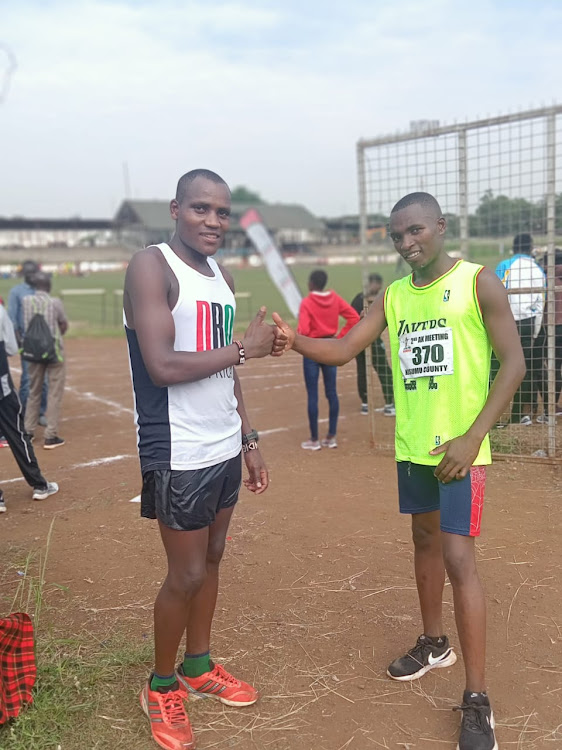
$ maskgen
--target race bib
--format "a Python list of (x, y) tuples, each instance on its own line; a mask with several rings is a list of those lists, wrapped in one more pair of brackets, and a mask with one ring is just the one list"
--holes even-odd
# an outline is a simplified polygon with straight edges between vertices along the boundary
[(404, 334), (399, 338), (399, 358), (401, 370), (404, 379), (445, 375), (450, 375), (454, 373), (453, 362), (453, 335), (451, 327), (445, 327), (426, 331)]

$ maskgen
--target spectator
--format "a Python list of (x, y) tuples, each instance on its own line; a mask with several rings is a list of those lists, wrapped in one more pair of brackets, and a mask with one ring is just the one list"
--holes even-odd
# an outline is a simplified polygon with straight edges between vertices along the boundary
[(36, 294), (23, 297), (23, 329), (26, 331), (34, 314), (38, 312), (43, 315), (54, 338), (58, 361), (47, 364), (39, 362), (29, 362), (30, 389), (25, 418), (26, 432), (33, 436), (38, 422), (43, 383), (46, 376), (49, 384), (49, 393), (46, 416), (47, 422), (44, 438), (44, 449), (53, 449), (64, 445), (64, 441), (58, 434), (58, 429), (65, 379), (65, 367), (62, 337), (69, 328), (62, 303), (59, 299), (50, 296), (51, 284), (50, 276), (42, 272), (37, 272), (31, 280)]
[[(15, 355), (18, 350), (14, 329), (10, 319), (4, 307), (0, 306), (0, 431), (5, 437), (24, 478), (33, 489), (33, 500), (42, 500), (58, 491), (58, 485), (53, 482), (47, 482), (40, 471), (29, 436), (22, 429), (22, 406), (10, 375), (8, 360), (8, 355)], [(6, 512), (6, 506), (3, 493), (0, 488), (0, 512)]]
[[(392, 381), (392, 373), (387, 361), (385, 347), (380, 337), (371, 344), (371, 355), (372, 365), (379, 378), (382, 388), (385, 406), (376, 411), (382, 411), (387, 416), (395, 416), (395, 411)], [(366, 360), (365, 352), (360, 352), (356, 358), (358, 391), (361, 401), (361, 414), (368, 414)], [(368, 278), (369, 283), (367, 301), (369, 307), (376, 297), (382, 292), (383, 280), (379, 273), (371, 273)], [(364, 313), (364, 295), (361, 291), (354, 298), (351, 305), (362, 318)]]
[[(325, 365), (304, 357), (303, 368), (308, 400), (308, 416), (310, 432), (310, 439), (300, 444), (304, 450), (318, 450), (323, 447), (337, 448), (336, 434), (339, 409), (339, 401), (336, 388), (337, 366)], [(299, 310), (298, 332), (311, 338), (341, 338), (359, 321), (359, 315), (349, 304), (333, 291), (324, 291), (327, 281), (327, 273), (322, 270), (315, 270), (310, 275), (308, 284), (310, 293), (302, 302)], [(319, 442), (318, 435), (318, 382), (320, 370), (322, 371), (325, 393), (329, 403), (329, 426), (326, 438)], [(347, 322), (338, 334), (339, 316), (344, 317)]]
[[(530, 288), (536, 291), (508, 295), (509, 303), (519, 332), (527, 369), (523, 382), (513, 398), (509, 423), (518, 423), (524, 425), (532, 425), (532, 395), (537, 386), (537, 380), (540, 376), (540, 372), (534, 372), (533, 351), (533, 343), (540, 331), (543, 316), (545, 277), (544, 272), (532, 256), (533, 243), (532, 236), (526, 232), (515, 236), (513, 243), (512, 257), (499, 263), (495, 272), (507, 290)], [(492, 367), (492, 380), (497, 372), (497, 361), (494, 356)], [(500, 423), (498, 427), (507, 426)]]
[[(26, 260), (22, 265), (20, 272), (24, 280), (10, 290), (8, 298), (8, 313), (14, 327), (17, 342), (20, 347), (24, 332), (23, 311), (22, 301), (25, 297), (36, 293), (30, 281), (40, 269), (38, 264), (32, 260)], [(22, 406), (25, 411), (29, 394), (29, 379), (28, 362), (21, 358), (21, 373), (19, 395)], [(45, 427), (47, 423), (45, 415), (47, 408), (47, 401), (48, 395), (47, 382), (44, 381), (41, 399), (39, 424)]]
[[(9, 444), (4, 435), (0, 433), (0, 448), (8, 448)], [(3, 298), (0, 298), (0, 306), (4, 307), (4, 302)], [(16, 352), (17, 350), (17, 343), (16, 345)], [(13, 327), (12, 325), (12, 329), (13, 331)]]

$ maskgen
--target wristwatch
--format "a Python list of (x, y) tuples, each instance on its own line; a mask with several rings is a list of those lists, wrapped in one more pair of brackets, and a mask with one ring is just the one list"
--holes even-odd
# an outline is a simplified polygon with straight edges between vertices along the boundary
[(255, 429), (250, 432), (246, 434), (242, 434), (242, 449), (244, 453), (249, 451), (258, 449), (258, 443), (259, 437), (258, 433)]

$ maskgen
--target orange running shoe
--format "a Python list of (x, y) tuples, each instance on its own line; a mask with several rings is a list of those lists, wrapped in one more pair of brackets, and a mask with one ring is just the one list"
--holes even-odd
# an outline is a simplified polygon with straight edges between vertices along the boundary
[(185, 694), (182, 688), (162, 693), (151, 689), (148, 681), (140, 694), (141, 707), (150, 720), (153, 739), (162, 748), (166, 750), (191, 750), (195, 748), (195, 743), (190, 722), (184, 706), (184, 700)]
[(176, 674), (181, 687), (185, 690), (184, 695), (191, 694), (201, 697), (212, 697), (229, 706), (242, 707), (253, 705), (258, 699), (258, 693), (251, 685), (235, 678), (219, 664), (215, 664), (210, 672), (205, 672), (201, 676), (193, 678), (188, 677), (184, 674), (182, 664), (178, 668)]

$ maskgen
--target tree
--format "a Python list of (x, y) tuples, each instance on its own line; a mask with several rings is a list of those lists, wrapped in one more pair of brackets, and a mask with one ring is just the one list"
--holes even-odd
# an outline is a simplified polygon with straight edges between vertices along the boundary
[(449, 237), (458, 237), (460, 233), (460, 222), (459, 218), (456, 214), (452, 213), (445, 213), (444, 217), (447, 223), (447, 233)]
[(510, 198), (504, 195), (494, 196), (492, 190), (487, 190), (481, 198), (472, 225), (477, 235), (497, 237), (514, 234), (520, 232), (531, 232), (536, 221), (534, 207), (532, 203), (523, 198)]
[(233, 203), (265, 204), (259, 193), (253, 191), (242, 185), (233, 188), (231, 192), (231, 198)]
[[(540, 234), (547, 234), (547, 205), (546, 200), (544, 197), (534, 205), (534, 216), (535, 214), (533, 230)], [(555, 199), (555, 231), (557, 235), (562, 235), (562, 193), (557, 193)]]

